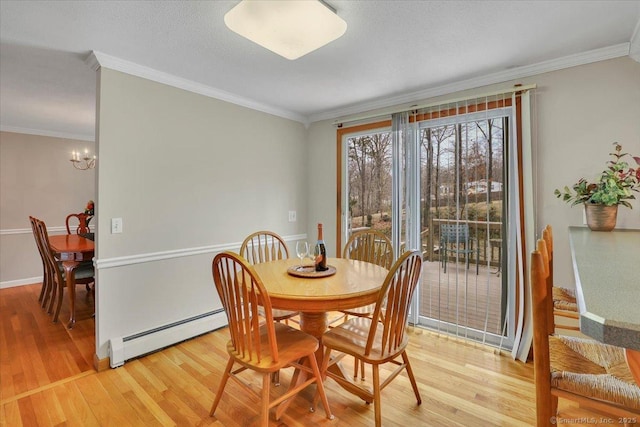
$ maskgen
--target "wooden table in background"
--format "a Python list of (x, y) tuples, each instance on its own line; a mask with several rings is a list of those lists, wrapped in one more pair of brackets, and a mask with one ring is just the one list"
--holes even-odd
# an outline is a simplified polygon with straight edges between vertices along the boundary
[(68, 324), (68, 328), (73, 328), (75, 321), (75, 298), (76, 294), (75, 275), (75, 270), (81, 262), (91, 260), (94, 256), (95, 251), (94, 242), (84, 237), (74, 234), (68, 234), (66, 235), (57, 235), (49, 236), (49, 240), (51, 248), (57, 259), (61, 261), (65, 271), (67, 292), (68, 292), (70, 304), (70, 319)]

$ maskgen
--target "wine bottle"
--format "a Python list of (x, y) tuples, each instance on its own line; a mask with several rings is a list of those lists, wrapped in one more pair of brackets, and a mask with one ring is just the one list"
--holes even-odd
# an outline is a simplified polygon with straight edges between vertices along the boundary
[(319, 272), (328, 270), (326, 259), (326, 251), (325, 244), (323, 238), (323, 227), (320, 222), (318, 225), (318, 239), (316, 244), (314, 253), (315, 257), (315, 271)]

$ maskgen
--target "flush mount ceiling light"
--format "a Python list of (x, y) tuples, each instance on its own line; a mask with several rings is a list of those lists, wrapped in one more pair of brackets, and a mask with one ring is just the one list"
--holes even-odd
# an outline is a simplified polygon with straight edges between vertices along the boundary
[(290, 60), (294, 60), (327, 44), (340, 37), (345, 33), (347, 26), (346, 22), (336, 14), (335, 10), (320, 0), (243, 0), (224, 15), (224, 21), (228, 28), (242, 36)]

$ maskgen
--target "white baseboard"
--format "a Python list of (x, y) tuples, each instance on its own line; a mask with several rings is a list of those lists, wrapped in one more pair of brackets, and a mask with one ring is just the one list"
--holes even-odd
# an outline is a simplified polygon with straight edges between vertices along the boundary
[(128, 360), (163, 348), (214, 330), (227, 325), (227, 318), (223, 309), (214, 311), (170, 324), (161, 326), (153, 329), (130, 335), (126, 337), (116, 337), (109, 340), (109, 350), (110, 367), (115, 368), (121, 366)]
[(22, 279), (6, 281), (0, 282), (0, 289), (2, 289), (20, 286), (34, 284), (38, 283), (42, 283), (43, 279), (41, 275), (38, 277), (34, 277)]

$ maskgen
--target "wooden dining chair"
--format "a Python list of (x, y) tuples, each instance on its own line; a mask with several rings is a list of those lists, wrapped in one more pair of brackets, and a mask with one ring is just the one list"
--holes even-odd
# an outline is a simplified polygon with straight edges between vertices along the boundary
[[(381, 410), (381, 391), (405, 369), (408, 376), (418, 404), (421, 404), (421, 398), (406, 350), (408, 339), (406, 332), (410, 304), (421, 273), (422, 256), (420, 251), (409, 251), (402, 254), (389, 271), (380, 291), (372, 317), (356, 317), (323, 333), (322, 342), (325, 348), (322, 370), (323, 374), (339, 383), (347, 390), (359, 396), (364, 396), (367, 403), (373, 402), (375, 411), (375, 426), (379, 427), (382, 423)], [(346, 355), (350, 355), (363, 363), (372, 365), (373, 379), (373, 391), (360, 387), (328, 369)], [(380, 373), (380, 366), (387, 363), (396, 365), (395, 370), (381, 382)], [(383, 321), (377, 320), (384, 309)], [(332, 358), (332, 352), (337, 352), (336, 356)]]
[[(228, 361), (209, 414), (213, 416), (219, 403), (228, 380), (232, 379), (242, 386), (248, 391), (261, 399), (260, 410), (260, 425), (266, 427), (269, 422), (269, 409), (291, 398), (312, 383), (317, 383), (317, 391), (322, 401), (327, 418), (333, 419), (325, 393), (321, 374), (316, 359), (315, 353), (319, 346), (318, 340), (313, 336), (280, 322), (274, 321), (269, 295), (260, 279), (251, 265), (242, 256), (229, 252), (225, 252), (214, 256), (212, 270), (215, 286), (227, 316), (231, 338), (227, 345)], [(270, 395), (271, 374), (289, 366), (304, 371), (310, 375), (307, 379), (299, 384), (293, 384), (283, 395), (271, 400)], [(262, 375), (262, 389), (259, 396), (254, 389), (254, 385), (246, 383), (239, 374), (247, 369)], [(302, 364), (303, 359), (307, 360), (309, 364)], [(235, 364), (240, 366), (233, 370)], [(293, 378), (299, 377), (294, 373)]]
[(618, 417), (637, 418), (640, 414), (640, 387), (636, 383), (625, 361), (624, 349), (604, 344), (592, 339), (555, 335), (552, 295), (549, 291), (549, 274), (546, 243), (543, 239), (538, 239), (536, 250), (531, 253), (530, 272), (533, 301), (533, 324), (534, 334), (533, 341), (534, 375), (536, 391), (536, 418), (538, 427), (555, 425), (559, 397), (575, 401), (581, 406), (592, 408)]
[[(392, 266), (394, 259), (394, 253), (391, 241), (387, 236), (378, 231), (370, 229), (352, 233), (344, 247), (342, 256), (346, 259), (353, 259), (372, 263), (388, 269)], [(351, 309), (339, 310), (344, 316), (344, 321), (348, 320), (349, 316), (356, 317), (371, 317), (375, 309), (375, 304), (368, 305)], [(361, 380), (365, 379), (364, 363), (360, 363), (356, 358), (354, 368), (354, 378), (358, 377), (358, 365), (360, 365), (360, 370)]]
[[(553, 303), (553, 315), (576, 320), (575, 324), (579, 318), (579, 312), (574, 290), (555, 285), (553, 270), (554, 259), (553, 240), (553, 234), (551, 225), (547, 225), (543, 230), (542, 237), (545, 242), (549, 260), (549, 269), (551, 292)], [(559, 329), (578, 331), (581, 329), (576, 325), (558, 324), (554, 325)]]
[[(262, 230), (255, 232), (246, 237), (241, 246), (240, 253), (250, 264), (253, 264), (289, 258), (289, 251), (284, 239), (275, 232)], [(287, 310), (272, 309), (273, 319), (278, 322), (283, 321), (287, 324), (289, 320), (299, 315), (299, 312)], [(273, 382), (277, 387), (279, 384), (279, 374), (276, 370), (273, 375)]]
[(283, 238), (276, 233), (271, 231), (262, 230), (252, 233), (245, 238), (241, 246), (240, 253), (250, 264), (253, 264), (289, 258), (289, 250)]
[(29, 219), (36, 244), (42, 262), (43, 272), (43, 279), (41, 289), (38, 300), (41, 304), (41, 307), (45, 308), (51, 294), (53, 286), (53, 281), (47, 265), (41, 234), (38, 229), (37, 223), (38, 219), (29, 215)]
[[(289, 250), (284, 240), (277, 233), (269, 231), (257, 231), (246, 237), (241, 246), (240, 251), (240, 255), (244, 257), (250, 264), (253, 264), (289, 258)], [(273, 312), (274, 320), (279, 321), (286, 321), (298, 315), (297, 311), (280, 310), (274, 309)]]
[[(73, 234), (72, 232), (73, 228), (75, 234), (85, 234), (90, 232), (89, 223), (93, 216), (88, 214), (82, 213), (72, 213), (67, 216), (65, 222), (66, 226), (67, 234)], [(73, 224), (77, 221), (77, 225)]]
[[(45, 263), (46, 267), (51, 278), (51, 286), (50, 299), (48, 311), (49, 314), (53, 313), (53, 322), (57, 322), (59, 317), (63, 299), (63, 291), (66, 286), (66, 274), (62, 266), (62, 262), (56, 259), (51, 249), (46, 224), (40, 220), (36, 220), (36, 228), (40, 236), (42, 244)], [(81, 284), (87, 286), (95, 282), (94, 275), (95, 275), (92, 261), (87, 261), (80, 264), (75, 270), (75, 285)], [(55, 303), (55, 311), (52, 311)]]

